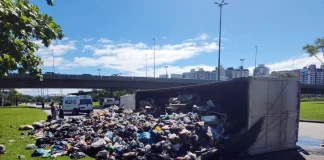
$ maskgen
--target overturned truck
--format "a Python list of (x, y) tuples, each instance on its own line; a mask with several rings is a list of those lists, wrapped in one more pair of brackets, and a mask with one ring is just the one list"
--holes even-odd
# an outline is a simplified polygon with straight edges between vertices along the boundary
[(204, 122), (213, 124), (216, 120), (221, 121), (225, 131), (223, 133), (222, 147), (219, 147), (215, 155), (219, 157), (235, 156), (243, 154), (251, 155), (297, 148), (296, 143), (298, 140), (298, 130), (300, 95), (300, 83), (293, 79), (254, 77), (241, 78), (228, 81), (187, 86), (161, 89), (143, 90), (137, 91), (135, 95), (135, 104), (134, 108), (137, 110), (150, 110), (152, 114), (158, 115), (166, 112), (170, 115), (173, 113), (186, 113), (190, 112), (197, 113)]

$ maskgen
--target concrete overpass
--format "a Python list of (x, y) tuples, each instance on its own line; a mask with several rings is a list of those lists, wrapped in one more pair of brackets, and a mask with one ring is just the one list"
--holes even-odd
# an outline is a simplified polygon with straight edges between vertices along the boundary
[(137, 77), (115, 76), (104, 76), (82, 75), (69, 75), (61, 74), (43, 75), (43, 81), (39, 81), (36, 77), (28, 75), (11, 74), (1, 79), (0, 77), (0, 87), (3, 88), (84, 88), (121, 89), (145, 89), (164, 88), (191, 85), (202, 83), (215, 82), (215, 81), (200, 80), (184, 79), (177, 79), (155, 78)]
[[(0, 78), (0, 88), (90, 88), (113, 89), (149, 89), (164, 88), (181, 86), (198, 84), (205, 83), (216, 82), (209, 80), (203, 80), (181, 79), (151, 78), (141, 77), (110, 76), (79, 75), (54, 74), (50, 75), (47, 74), (43, 75), (43, 81), (38, 81), (35, 77), (28, 75), (10, 74), (4, 78)], [(311, 85), (301, 84), (301, 93), (306, 94), (324, 94), (324, 85)]]

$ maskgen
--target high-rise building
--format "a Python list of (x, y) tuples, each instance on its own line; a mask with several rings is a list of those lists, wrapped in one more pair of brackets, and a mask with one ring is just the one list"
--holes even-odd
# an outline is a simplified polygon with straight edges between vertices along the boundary
[[(202, 68), (201, 68), (197, 70), (193, 69), (191, 69), (190, 72), (184, 72), (183, 74), (183, 78), (190, 79), (208, 80), (217, 80), (217, 68), (214, 69), (216, 70), (210, 71), (206, 71)], [(223, 81), (227, 80), (227, 77), (225, 75), (225, 71), (223, 67), (221, 65), (220, 71), (220, 80)]]
[(316, 66), (317, 65), (310, 65), (307, 69), (307, 66), (300, 70), (300, 82), (304, 84), (310, 84), (323, 85), (324, 83), (324, 67), (322, 64), (321, 68), (317, 69)]
[(233, 77), (231, 78), (235, 79), (233, 78), (248, 77), (249, 75), (249, 70), (248, 69), (244, 69), (243, 66), (240, 66), (238, 69), (234, 69), (233, 73)]
[(258, 67), (256, 67), (253, 71), (253, 76), (270, 76), (269, 71), (270, 73), (270, 69), (263, 64), (259, 64)]

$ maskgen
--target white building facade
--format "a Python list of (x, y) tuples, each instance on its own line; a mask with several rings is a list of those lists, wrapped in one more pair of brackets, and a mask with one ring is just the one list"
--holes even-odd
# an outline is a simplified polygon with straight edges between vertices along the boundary
[(259, 64), (253, 71), (253, 76), (260, 76), (264, 77), (263, 76), (265, 77), (270, 76), (270, 69), (263, 64)]

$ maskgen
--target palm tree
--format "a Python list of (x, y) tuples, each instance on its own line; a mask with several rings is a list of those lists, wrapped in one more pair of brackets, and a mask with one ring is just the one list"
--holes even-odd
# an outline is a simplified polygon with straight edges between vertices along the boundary
[(318, 51), (318, 47), (315, 47), (317, 46), (306, 44), (308, 45), (303, 46), (303, 50), (307, 52), (310, 57), (314, 56), (315, 57), (324, 65), (323, 61), (320, 59), (319, 59), (317, 55)]
[(318, 38), (315, 40), (315, 44), (318, 49), (322, 49), (321, 50), (324, 58), (324, 37), (320, 38)]

